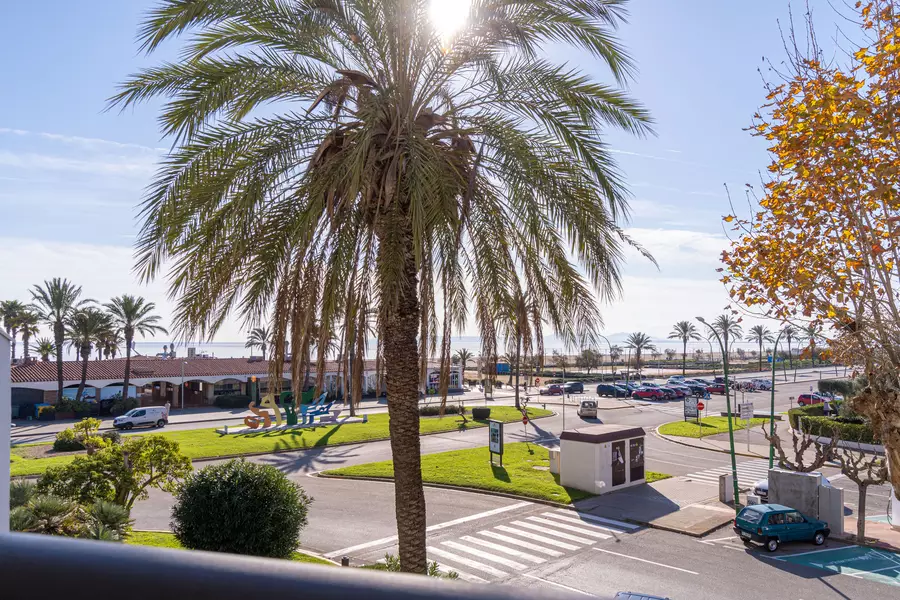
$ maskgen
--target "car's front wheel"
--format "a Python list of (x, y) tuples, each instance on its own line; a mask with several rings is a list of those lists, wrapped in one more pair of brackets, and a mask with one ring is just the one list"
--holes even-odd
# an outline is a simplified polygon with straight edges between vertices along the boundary
[(816, 533), (813, 540), (815, 545), (819, 546), (823, 544), (824, 544), (826, 537), (824, 533), (824, 532), (819, 531), (821, 532), (816, 532)]
[(775, 552), (778, 548), (779, 542), (777, 538), (770, 538), (766, 543), (766, 547), (767, 551), (771, 552)]
[(131, 430), (133, 428), (133, 424), (131, 423), (125, 423), (127, 424), (123, 425), (123, 429), (127, 431)]
[(157, 428), (161, 428), (165, 426), (166, 425), (166, 421), (161, 419), (157, 421), (156, 426)]

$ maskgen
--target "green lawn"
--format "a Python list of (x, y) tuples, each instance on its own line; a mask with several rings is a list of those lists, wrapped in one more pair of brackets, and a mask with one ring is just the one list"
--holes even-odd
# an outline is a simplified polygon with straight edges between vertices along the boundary
[[(545, 447), (523, 442), (504, 445), (503, 467), (490, 463), (490, 454), (487, 447), (446, 452), (422, 456), (422, 475), (425, 483), (437, 483), (506, 493), (569, 504), (574, 501), (592, 496), (592, 494), (578, 490), (561, 486), (558, 482), (558, 476), (549, 472), (549, 453)], [(325, 475), (393, 478), (392, 460), (325, 471)], [(647, 472), (648, 481), (668, 478), (668, 475)]]
[[(174, 534), (166, 532), (157, 532), (135, 531), (126, 540), (126, 544), (157, 547), (175, 549), (184, 549), (180, 542), (175, 538)], [(334, 563), (300, 552), (294, 552), (291, 557), (292, 561), (333, 566)]]
[[(659, 427), (660, 434), (683, 437), (698, 438), (728, 432), (728, 421), (726, 417), (717, 416), (702, 418), (699, 426), (695, 421), (677, 421), (665, 424)], [(733, 416), (732, 421), (734, 431), (744, 429), (747, 422)], [(757, 426), (768, 421), (768, 419), (762, 418), (755, 418), (750, 421), (751, 428)]]
[[(193, 459), (259, 453), (265, 453), (319, 447), (343, 443), (361, 442), (389, 438), (388, 414), (382, 413), (369, 416), (368, 423), (360, 423), (324, 426), (306, 429), (224, 436), (209, 428), (190, 430), (162, 432), (164, 436), (179, 442), (182, 452)], [(12, 448), (11, 476), (38, 475), (51, 466), (69, 463), (74, 455), (40, 458), (28, 458)], [(487, 426), (487, 421), (474, 421), (470, 418), (468, 424), (463, 425), (457, 415), (449, 415), (443, 418), (427, 417), (421, 419), (420, 430), (423, 434), (461, 430)], [(513, 407), (491, 407), (491, 419), (513, 422), (521, 420), (521, 413)], [(551, 415), (551, 411), (534, 408), (528, 408), (529, 417), (534, 418)]]

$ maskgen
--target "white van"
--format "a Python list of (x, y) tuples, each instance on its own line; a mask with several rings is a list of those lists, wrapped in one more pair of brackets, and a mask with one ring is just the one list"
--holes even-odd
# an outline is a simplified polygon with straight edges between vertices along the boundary
[(593, 400), (582, 400), (577, 411), (577, 416), (584, 418), (597, 418), (598, 414), (597, 402)]
[(163, 427), (167, 424), (168, 418), (168, 411), (166, 407), (145, 407), (132, 409), (121, 416), (114, 418), (113, 425), (117, 429), (129, 430), (137, 426)]

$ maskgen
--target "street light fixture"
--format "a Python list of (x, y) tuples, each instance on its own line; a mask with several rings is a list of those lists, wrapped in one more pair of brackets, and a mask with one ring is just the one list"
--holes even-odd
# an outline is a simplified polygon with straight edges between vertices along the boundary
[(612, 346), (610, 342), (607, 337), (602, 335), (603, 334), (598, 334), (598, 337), (604, 339), (608, 345), (609, 350), (610, 362), (611, 375), (613, 375), (613, 379), (615, 379), (614, 374), (615, 376), (614, 369), (612, 358)]
[[(770, 438), (774, 438), (775, 391), (776, 369), (776, 360), (778, 344), (785, 331), (783, 328), (778, 334), (775, 340), (772, 355), (772, 367), (771, 390), (770, 425)], [(769, 461), (769, 469), (772, 469), (774, 465), (774, 444), (770, 440)]]
[(722, 351), (725, 386), (726, 406), (730, 446), (730, 452), (733, 484), (734, 504), (736, 514), (739, 514), (739, 493), (736, 463), (733, 426), (733, 416), (731, 407), (728, 362), (727, 351), (717, 330), (712, 326), (702, 317), (695, 317), (699, 322), (705, 325), (710, 330), (717, 340)]

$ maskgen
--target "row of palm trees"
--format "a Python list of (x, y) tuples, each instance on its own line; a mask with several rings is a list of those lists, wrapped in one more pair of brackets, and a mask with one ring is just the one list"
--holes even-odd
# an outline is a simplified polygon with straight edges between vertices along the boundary
[[(98, 352), (98, 360), (102, 356), (115, 358), (123, 343), (126, 357), (123, 376), (123, 394), (127, 394), (129, 385), (132, 343), (136, 334), (143, 336), (168, 332), (159, 323), (160, 317), (154, 314), (155, 304), (139, 296), (123, 294), (101, 305), (91, 298), (82, 298), (82, 288), (65, 279), (55, 278), (31, 289), (32, 302), (27, 304), (14, 300), (0, 302), (0, 318), (7, 333), (11, 338), (12, 361), (16, 360), (16, 340), (21, 334), (23, 345), (23, 355), (28, 361), (31, 349), (47, 362), (52, 355), (56, 359), (58, 386), (58, 400), (63, 396), (63, 349), (66, 344), (74, 350), (82, 365), (81, 378), (76, 399), (81, 399), (85, 385), (88, 362), (95, 347)], [(31, 339), (37, 335), (42, 324), (50, 328), (53, 338), (38, 338), (30, 345)]]

